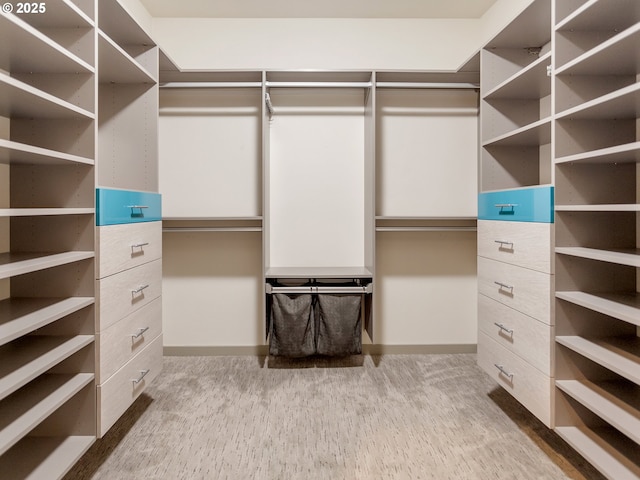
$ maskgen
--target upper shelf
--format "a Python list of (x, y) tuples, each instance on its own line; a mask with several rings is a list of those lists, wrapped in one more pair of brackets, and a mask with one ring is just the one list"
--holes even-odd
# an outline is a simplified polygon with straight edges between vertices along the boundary
[[(58, 0), (44, 3), (45, 12), (40, 14), (15, 13), (18, 11), (14, 6), (14, 15), (18, 16), (31, 25), (38, 28), (90, 28), (94, 27), (94, 23), (92, 19), (76, 5), (70, 0)], [(41, 3), (37, 1), (38, 7)]]
[(581, 247), (556, 247), (556, 253), (588, 259), (595, 260), (634, 267), (640, 267), (640, 249), (610, 250), (605, 250)]
[(119, 45), (154, 45), (153, 40), (144, 31), (117, 0), (101, 0), (98, 2), (98, 27), (102, 31)]
[(9, 253), (0, 253), (0, 279), (6, 278), (47, 269), (92, 258), (94, 257), (94, 251), (72, 251), (70, 252), (42, 254), (32, 253), (27, 254)]
[(640, 23), (632, 26), (600, 44), (574, 59), (556, 68), (555, 75), (635, 75), (640, 73), (640, 50), (637, 46), (640, 42)]
[(484, 48), (509, 48), (521, 46), (522, 47), (538, 47), (548, 43), (551, 39), (551, 0), (534, 0), (524, 11), (501, 32), (488, 43)]
[(631, 293), (627, 294), (617, 293), (599, 293), (595, 294), (578, 291), (564, 291), (560, 292), (556, 292), (556, 297), (594, 311), (640, 326), (640, 293)]
[(101, 32), (99, 32), (99, 42), (98, 46), (99, 56), (99, 66), (98, 70), (100, 83), (137, 84), (155, 84), (155, 78), (123, 49), (110, 38)]
[(0, 72), (0, 116), (11, 117), (60, 118), (71, 118), (94, 119), (95, 115), (91, 112), (56, 97)]
[(556, 25), (557, 30), (595, 31), (608, 30), (619, 30), (622, 28), (626, 28), (640, 19), (640, 4), (635, 0), (590, 0), (565, 18)]
[[(86, 62), (50, 39), (35, 28), (14, 15), (8, 14), (0, 14), (0, 69), (10, 72), (30, 72), (61, 73), (94, 72), (94, 68)], [(57, 2), (48, 2), (48, 6)]]
[(536, 99), (548, 96), (551, 92), (551, 83), (550, 78), (547, 74), (547, 67), (550, 65), (551, 51), (539, 57), (537, 61), (535, 61), (498, 85), (487, 93), (484, 97), (486, 99)]

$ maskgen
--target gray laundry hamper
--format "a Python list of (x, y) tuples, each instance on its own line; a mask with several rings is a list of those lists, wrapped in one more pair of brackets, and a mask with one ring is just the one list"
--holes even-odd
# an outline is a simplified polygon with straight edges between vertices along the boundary
[(287, 294), (281, 293), (272, 295), (269, 351), (270, 355), (296, 358), (314, 355), (316, 351), (316, 327), (313, 312), (313, 296), (309, 294)]
[(320, 355), (333, 356), (343, 356), (361, 354), (362, 350), (361, 313), (362, 296), (350, 294), (318, 294), (315, 309), (317, 336), (316, 352)]

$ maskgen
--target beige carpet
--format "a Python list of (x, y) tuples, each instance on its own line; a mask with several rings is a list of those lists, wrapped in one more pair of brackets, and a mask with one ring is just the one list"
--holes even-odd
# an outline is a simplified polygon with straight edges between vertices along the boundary
[(582, 479), (593, 480), (602, 478), (567, 445), (523, 409), (475, 365), (475, 354), (457, 355), (406, 355), (364, 356), (363, 366), (341, 368), (340, 362), (300, 362), (293, 368), (267, 368), (268, 359), (255, 357), (165, 357), (163, 373), (103, 439), (99, 440), (64, 480), (93, 479), (178, 479), (279, 480), (478, 479)]

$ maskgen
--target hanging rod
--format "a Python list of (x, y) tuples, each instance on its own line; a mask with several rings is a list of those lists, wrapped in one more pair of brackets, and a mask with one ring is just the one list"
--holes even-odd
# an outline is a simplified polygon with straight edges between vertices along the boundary
[(168, 233), (186, 233), (209, 232), (261, 232), (263, 227), (250, 227), (252, 226), (243, 227), (237, 226), (239, 227), (164, 227), (161, 231)]
[(347, 286), (343, 287), (337, 286), (297, 286), (275, 287), (268, 283), (265, 283), (265, 292), (268, 294), (282, 293), (301, 294), (312, 294), (316, 293), (335, 294), (365, 294), (373, 292), (373, 285), (370, 283), (365, 286)]
[(372, 82), (280, 82), (266, 81), (264, 86), (274, 88), (304, 87), (311, 88), (367, 88), (372, 86)]
[(159, 85), (160, 88), (258, 88), (262, 87), (262, 82), (166, 82)]
[(448, 232), (473, 231), (477, 231), (477, 227), (473, 226), (411, 226), (401, 227), (403, 226), (393, 227), (391, 226), (387, 227), (379, 226), (381, 227), (376, 227), (376, 231), (385, 232)]
[(456, 83), (452, 82), (448, 83), (428, 82), (376, 82), (376, 87), (383, 88), (398, 88), (421, 89), (479, 89), (481, 85), (473, 83)]

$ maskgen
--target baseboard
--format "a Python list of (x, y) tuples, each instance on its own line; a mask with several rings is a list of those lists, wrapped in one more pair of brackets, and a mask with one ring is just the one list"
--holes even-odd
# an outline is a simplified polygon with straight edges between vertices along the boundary
[[(368, 355), (384, 355), (427, 354), (464, 354), (477, 352), (477, 344), (471, 344), (421, 345), (395, 345), (365, 344), (363, 347), (363, 354)], [(258, 345), (254, 346), (165, 346), (163, 352), (165, 356), (260, 356), (264, 356), (268, 355), (268, 345)]]

